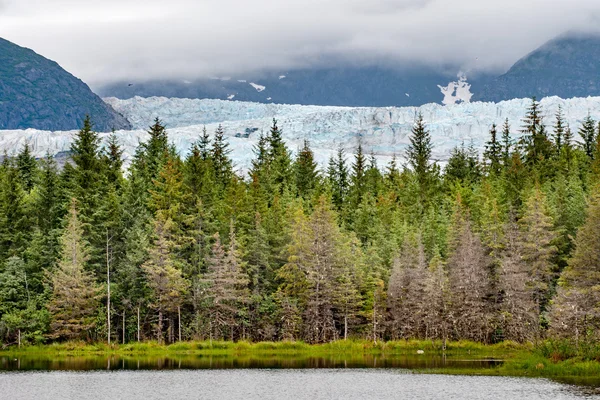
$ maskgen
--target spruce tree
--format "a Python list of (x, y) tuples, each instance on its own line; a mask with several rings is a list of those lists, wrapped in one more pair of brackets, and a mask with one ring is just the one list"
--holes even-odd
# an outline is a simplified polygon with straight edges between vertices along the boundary
[(60, 260), (56, 269), (52, 271), (47, 270), (47, 278), (53, 290), (47, 307), (51, 315), (50, 332), (50, 337), (54, 339), (91, 339), (93, 329), (96, 323), (96, 316), (99, 303), (99, 288), (96, 286), (94, 276), (86, 270), (85, 266), (89, 259), (89, 246), (85, 239), (83, 225), (79, 218), (75, 200), (72, 200), (68, 216), (68, 223), (61, 238), (61, 251)]
[(484, 159), (488, 162), (487, 166), (490, 173), (494, 175), (499, 175), (502, 167), (502, 147), (501, 143), (497, 140), (497, 131), (496, 126), (497, 125), (493, 124), (490, 133), (490, 140), (486, 144), (484, 155)]
[(546, 197), (539, 187), (536, 187), (525, 203), (525, 209), (524, 214), (520, 221), (521, 229), (519, 244), (523, 260), (527, 263), (529, 270), (529, 283), (533, 289), (533, 298), (540, 311), (544, 312), (548, 303), (551, 285), (554, 273), (554, 258), (557, 252), (555, 243), (558, 236), (554, 229), (554, 222), (550, 214)]
[(351, 208), (356, 209), (361, 202), (367, 190), (366, 183), (367, 160), (363, 152), (362, 143), (359, 142), (354, 157), (354, 161), (351, 167), (351, 181), (350, 192)]
[(273, 186), (273, 190), (279, 193), (283, 193), (285, 190), (289, 189), (293, 179), (293, 173), (290, 152), (283, 140), (282, 133), (277, 124), (277, 120), (273, 119), (273, 124), (270, 130), (268, 138), (268, 155), (270, 167), (270, 182)]
[(511, 133), (511, 129), (508, 118), (504, 122), (502, 129), (502, 135), (503, 157), (503, 163), (505, 170), (510, 165), (511, 153), (512, 144)]
[(555, 115), (554, 133), (553, 138), (554, 136), (554, 144), (559, 156), (562, 150), (564, 137), (565, 133), (566, 125), (564, 118), (562, 107), (560, 104), (557, 111)]
[(221, 125), (219, 125), (215, 132), (215, 133), (212, 143), (210, 157), (212, 161), (215, 175), (215, 182), (218, 187), (223, 188), (227, 187), (233, 175), (233, 168), (231, 159), (228, 157), (231, 151), (229, 148), (229, 144), (225, 138), (224, 131)]
[(21, 152), (17, 155), (16, 164), (18, 170), (22, 188), (24, 189), (26, 193), (30, 193), (33, 188), (35, 183), (37, 179), (38, 167), (37, 162), (35, 158), (31, 153), (29, 143), (26, 142)]
[(581, 146), (586, 154), (590, 160), (593, 160), (594, 156), (596, 140), (596, 123), (589, 113), (584, 120), (578, 132), (582, 139)]
[(424, 120), (423, 115), (419, 114), (412, 129), (412, 133), (410, 137), (410, 143), (407, 150), (407, 158), (409, 164), (416, 175), (421, 194), (421, 200), (424, 200), (424, 196), (431, 183), (432, 168), (430, 160), (433, 146), (430, 133), (427, 129)]
[(118, 190), (122, 189), (123, 181), (123, 174), (122, 170), (123, 164), (123, 151), (119, 143), (119, 141), (114, 131), (109, 137), (103, 152), (103, 159), (106, 170), (106, 175), (108, 183), (114, 186)]
[(318, 184), (318, 169), (317, 164), (314, 159), (314, 154), (310, 148), (308, 140), (304, 140), (303, 148), (299, 151), (293, 166), (295, 177), (295, 184), (299, 195), (303, 198), (308, 199), (316, 188)]
[(559, 337), (575, 339), (575, 341), (596, 340), (600, 339), (600, 318), (598, 312), (598, 304), (600, 304), (600, 287), (597, 282), (600, 275), (600, 256), (598, 252), (600, 248), (600, 188), (595, 187), (590, 198), (587, 220), (578, 232), (575, 242), (575, 250), (569, 262), (568, 266), (563, 272), (560, 278), (556, 298), (551, 308), (550, 319), (551, 332)]
[(153, 244), (148, 251), (148, 259), (142, 266), (147, 278), (148, 286), (151, 290), (152, 298), (150, 305), (157, 313), (157, 317), (156, 333), (158, 342), (162, 343), (164, 339), (163, 334), (163, 324), (165, 313), (173, 313), (177, 311), (185, 301), (185, 296), (189, 287), (189, 283), (182, 275), (181, 270), (176, 267), (176, 262), (173, 252), (174, 244), (171, 240), (172, 221), (164, 216), (162, 213), (154, 221), (154, 240)]
[(26, 195), (21, 185), (21, 180), (19, 177), (19, 171), (13, 159), (5, 159), (0, 184), (0, 261), (6, 260), (10, 256), (21, 256), (26, 248), (31, 236), (31, 216), (27, 211), (27, 202)]
[(426, 337), (427, 311), (428, 307), (427, 300), (427, 289), (428, 265), (420, 235), (412, 234), (404, 240), (401, 251), (395, 259), (393, 267), (389, 281), (387, 299), (391, 316), (390, 334), (393, 339), (410, 339)]
[(481, 342), (489, 343), (494, 330), (491, 321), (490, 305), (488, 299), (490, 288), (490, 275), (487, 268), (489, 262), (480, 238), (473, 232), (469, 213), (462, 203), (460, 196), (458, 196), (454, 208), (450, 242), (450, 255), (447, 263), (449, 287), (452, 298), (452, 305), (450, 312), (452, 327), (455, 337), (464, 338)]

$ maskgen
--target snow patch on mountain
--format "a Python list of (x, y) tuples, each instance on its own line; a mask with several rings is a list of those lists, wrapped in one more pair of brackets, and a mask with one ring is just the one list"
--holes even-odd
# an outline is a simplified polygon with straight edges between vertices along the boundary
[[(432, 136), (434, 159), (444, 163), (454, 147), (472, 142), (481, 151), (489, 136), (489, 129), (493, 123), (501, 125), (506, 118), (510, 122), (514, 138), (518, 137), (522, 119), (531, 100), (519, 99), (495, 103), (466, 103), (449, 105), (429, 104), (419, 107), (390, 107), (376, 108), (332, 107), (267, 104), (205, 99), (201, 100), (135, 97), (127, 100), (108, 98), (104, 100), (134, 124), (134, 130), (115, 132), (123, 148), (126, 164), (130, 162), (139, 143), (148, 140), (147, 127), (159, 116), (166, 125), (170, 140), (182, 155), (186, 155), (192, 143), (198, 140), (204, 124), (210, 134), (221, 123), (231, 145), (231, 155), (238, 169), (247, 170), (253, 155), (253, 149), (261, 133), (268, 134), (273, 118), (277, 119), (285, 140), (292, 151), (299, 149), (305, 139), (309, 140), (319, 164), (323, 167), (341, 145), (351, 155), (360, 140), (366, 153), (374, 153), (382, 168), (395, 154), (402, 162), (416, 115), (422, 113)], [(0, 151), (16, 154), (28, 141), (35, 156), (42, 157), (47, 153), (54, 155), (68, 151), (76, 131), (54, 132), (30, 130), (0, 131)], [(575, 132), (588, 113), (596, 120), (600, 120), (600, 97), (580, 98), (565, 100), (551, 96), (541, 101), (546, 124), (551, 127), (554, 115), (561, 104), (567, 121)], [(104, 142), (110, 134), (100, 134)], [(248, 138), (243, 137), (244, 132), (251, 132)]]

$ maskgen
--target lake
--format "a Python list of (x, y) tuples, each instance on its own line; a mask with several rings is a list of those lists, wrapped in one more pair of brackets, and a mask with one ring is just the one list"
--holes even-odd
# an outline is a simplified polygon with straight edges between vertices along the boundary
[(578, 386), (542, 379), (487, 376), (420, 374), (413, 371), (433, 368), (443, 370), (491, 368), (499, 363), (495, 360), (448, 360), (441, 357), (372, 357), (350, 358), (259, 358), (251, 357), (245, 358), (205, 356), (159, 357), (91, 357), (61, 356), (49, 358), (28, 356), (18, 358), (0, 357), (0, 398), (13, 400), (36, 399), (84, 400), (123, 399), (134, 400), (173, 399), (287, 399), (291, 400), (350, 399), (561, 399), (600, 398), (600, 393), (595, 386)]

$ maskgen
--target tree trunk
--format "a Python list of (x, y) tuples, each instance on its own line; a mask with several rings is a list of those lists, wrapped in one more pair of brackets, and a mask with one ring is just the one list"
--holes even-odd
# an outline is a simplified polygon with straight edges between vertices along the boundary
[(137, 341), (140, 342), (140, 308), (138, 304), (137, 311)]
[(162, 344), (162, 339), (163, 341), (162, 334), (162, 325), (163, 315), (162, 310), (159, 310), (158, 315), (158, 320), (157, 335), (157, 339), (159, 344)]
[(178, 306), (178, 341), (180, 341), (180, 343), (182, 339), (181, 330), (181, 315), (180, 306)]
[(107, 274), (107, 341), (110, 346), (111, 334), (111, 318), (110, 311), (111, 303), (110, 280), (110, 268), (109, 247), (109, 243), (108, 234), (107, 232), (106, 252)]
[(344, 340), (347, 340), (348, 327), (347, 314), (345, 314), (344, 317)]
[(122, 328), (123, 332), (122, 343), (125, 344), (126, 334), (126, 312), (124, 308), (123, 313), (123, 326)]

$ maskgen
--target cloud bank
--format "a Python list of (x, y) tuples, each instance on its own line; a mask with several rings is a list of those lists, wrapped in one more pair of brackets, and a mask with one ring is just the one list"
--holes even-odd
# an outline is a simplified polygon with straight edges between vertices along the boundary
[(0, 0), (0, 36), (55, 60), (75, 75), (92, 84), (128, 79), (146, 79), (167, 78), (190, 79), (207, 76), (238, 76), (260, 70), (285, 70), (313, 65), (333, 60), (356, 63), (384, 62), (401, 65), (416, 63), (459, 66), (466, 70), (504, 70), (522, 56), (562, 32), (597, 26), (600, 14), (600, 3), (596, 0), (414, 0), (255, 0), (251, 2), (234, 0)]

